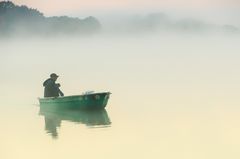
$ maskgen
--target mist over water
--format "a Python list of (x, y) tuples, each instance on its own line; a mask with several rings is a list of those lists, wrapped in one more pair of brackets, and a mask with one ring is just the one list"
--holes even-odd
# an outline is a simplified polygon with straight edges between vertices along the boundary
[[(24, 37), (1, 39), (0, 44), (0, 72), (1, 76), (0, 87), (0, 119), (1, 129), (0, 158), (6, 159), (21, 158), (57, 158), (61, 159), (68, 158), (78, 158), (83, 157), (91, 159), (98, 158), (137, 158), (142, 159), (149, 158), (186, 159), (239, 158), (239, 124), (240, 120), (239, 115), (240, 75), (240, 46), (238, 45), (240, 38), (238, 34), (181, 32), (159, 32), (154, 30), (149, 33), (141, 32), (110, 33), (104, 32), (89, 36), (80, 37), (62, 36), (45, 38), (33, 37)], [(106, 91), (112, 92), (105, 112), (98, 113), (72, 112), (48, 113), (40, 111), (37, 98), (43, 96), (42, 82), (53, 72), (60, 75), (58, 80), (65, 95), (76, 95), (89, 90), (93, 90), (97, 92)]]

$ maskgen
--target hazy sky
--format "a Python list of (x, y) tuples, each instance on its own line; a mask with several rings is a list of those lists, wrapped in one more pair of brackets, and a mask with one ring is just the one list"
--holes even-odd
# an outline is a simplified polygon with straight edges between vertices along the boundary
[(61, 15), (74, 16), (82, 18), (88, 16), (94, 16), (101, 19), (101, 15), (103, 17), (111, 16), (115, 14), (125, 14), (129, 15), (138, 14), (146, 14), (156, 12), (173, 13), (174, 16), (192, 17), (197, 18), (211, 22), (221, 24), (231, 24), (235, 25), (240, 26), (240, 22), (237, 21), (240, 17), (240, 0), (166, 0), (103, 0), (13, 0), (13, 2), (19, 5), (26, 5), (32, 8), (36, 8), (42, 12), (43, 12), (45, 16), (57, 16)]
[(177, 10), (186, 9), (198, 10), (213, 9), (225, 9), (230, 10), (234, 8), (240, 8), (240, 0), (166, 0), (127, 0), (72, 0), (18, 0), (14, 0), (12, 1), (18, 4), (24, 4), (34, 8), (37, 8), (46, 14), (49, 15), (57, 13), (65, 12), (88, 11), (88, 10), (95, 11), (101, 11), (124, 10), (140, 10), (161, 9), (179, 9)]

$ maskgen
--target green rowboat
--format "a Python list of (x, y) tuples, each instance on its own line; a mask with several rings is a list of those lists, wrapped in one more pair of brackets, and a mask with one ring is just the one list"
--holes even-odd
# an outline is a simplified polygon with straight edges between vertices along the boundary
[(39, 102), (41, 107), (53, 107), (71, 109), (101, 109), (106, 107), (107, 103), (111, 93), (109, 92), (104, 92), (100, 93), (97, 93), (81, 95), (66, 96), (60, 97), (55, 97), (39, 98)]

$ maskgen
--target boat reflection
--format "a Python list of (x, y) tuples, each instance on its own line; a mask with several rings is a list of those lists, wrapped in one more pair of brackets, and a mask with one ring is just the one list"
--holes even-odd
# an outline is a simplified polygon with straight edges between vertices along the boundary
[(43, 116), (44, 116), (45, 122), (45, 128), (46, 132), (50, 134), (53, 138), (57, 138), (58, 136), (58, 127), (60, 127), (62, 121), (68, 121), (76, 123), (85, 124), (87, 127), (92, 128), (100, 128), (109, 127), (111, 124), (111, 122), (107, 112), (105, 109), (97, 110), (73, 110), (63, 109), (65, 110), (59, 109), (48, 109), (41, 107), (40, 108), (39, 114)]

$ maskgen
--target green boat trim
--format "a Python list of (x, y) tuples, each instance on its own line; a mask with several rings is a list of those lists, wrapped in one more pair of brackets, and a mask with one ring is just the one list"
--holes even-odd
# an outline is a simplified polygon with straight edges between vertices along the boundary
[(76, 95), (59, 97), (55, 97), (39, 98), (39, 102), (41, 107), (57, 106), (57, 108), (77, 109), (101, 109), (106, 107), (109, 98), (111, 93), (109, 92), (102, 92), (100, 93), (96, 93), (80, 95)]

